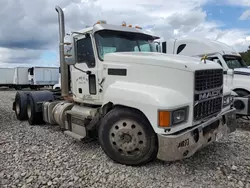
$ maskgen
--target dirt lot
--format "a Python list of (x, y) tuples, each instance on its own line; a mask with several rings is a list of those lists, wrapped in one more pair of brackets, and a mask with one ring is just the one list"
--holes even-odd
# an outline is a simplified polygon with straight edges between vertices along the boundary
[[(143, 167), (129, 167), (117, 164), (107, 158), (97, 142), (81, 143), (63, 134), (61, 130), (55, 126), (29, 126), (27, 122), (20, 122), (16, 120), (12, 107), (15, 91), (0, 91), (0, 179), (0, 187), (73, 187), (100, 187), (115, 188), (152, 187), (156, 188), (161, 187), (188, 187), (192, 188), (201, 187), (239, 187), (250, 188), (250, 132), (244, 129), (239, 129), (231, 135), (229, 139), (214, 143), (205, 148), (190, 158), (179, 162), (168, 163), (157, 160)], [(240, 126), (244, 122), (239, 122)]]

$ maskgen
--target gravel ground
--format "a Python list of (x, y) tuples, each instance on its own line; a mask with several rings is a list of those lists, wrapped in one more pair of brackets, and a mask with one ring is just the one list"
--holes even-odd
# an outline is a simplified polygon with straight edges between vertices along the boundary
[[(0, 91), (0, 165), (0, 187), (30, 187), (34, 188), (39, 187), (107, 187), (112, 188), (127, 187), (131, 188), (136, 187), (188, 187), (192, 188), (201, 187), (239, 187), (250, 188), (250, 132), (244, 129), (239, 129), (230, 135), (230, 139), (211, 144), (190, 158), (179, 162), (168, 163), (157, 160), (142, 167), (129, 167), (117, 164), (107, 158), (97, 142), (81, 143), (63, 134), (57, 126), (29, 126), (27, 122), (21, 122), (17, 121), (11, 107), (15, 95), (15, 91)], [(246, 125), (246, 122), (240, 123)]]

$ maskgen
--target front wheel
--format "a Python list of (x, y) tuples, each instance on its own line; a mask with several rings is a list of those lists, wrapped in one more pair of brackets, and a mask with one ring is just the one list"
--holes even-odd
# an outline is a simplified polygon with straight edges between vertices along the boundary
[(151, 161), (156, 158), (158, 147), (157, 137), (155, 133), (150, 124), (143, 114), (134, 109), (122, 108), (115, 108), (109, 112), (102, 120), (98, 130), (98, 135), (100, 144), (105, 153), (113, 160), (118, 163), (134, 166), (139, 166)]

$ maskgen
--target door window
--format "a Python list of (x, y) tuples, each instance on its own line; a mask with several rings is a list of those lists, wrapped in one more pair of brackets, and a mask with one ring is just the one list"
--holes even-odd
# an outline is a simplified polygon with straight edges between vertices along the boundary
[(76, 48), (77, 46), (76, 53), (76, 58), (78, 63), (86, 63), (88, 67), (95, 67), (95, 60), (93, 48), (91, 39), (89, 35), (86, 35), (86, 37), (78, 40), (76, 42)]

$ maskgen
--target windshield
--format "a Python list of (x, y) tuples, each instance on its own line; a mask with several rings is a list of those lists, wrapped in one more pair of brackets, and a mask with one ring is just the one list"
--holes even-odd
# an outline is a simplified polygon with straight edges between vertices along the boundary
[(109, 53), (118, 52), (136, 52), (140, 51), (145, 52), (156, 52), (156, 50), (153, 42), (152, 37), (151, 37), (147, 35), (136, 33), (131, 33), (119, 31), (102, 30), (104, 31), (100, 31), (95, 34), (95, 38), (97, 47), (98, 55), (101, 60), (103, 60), (105, 54)]
[(229, 68), (229, 69), (242, 68), (247, 68), (247, 67), (246, 63), (242, 60), (242, 58), (238, 56), (234, 56), (224, 55), (223, 57), (225, 61)]

